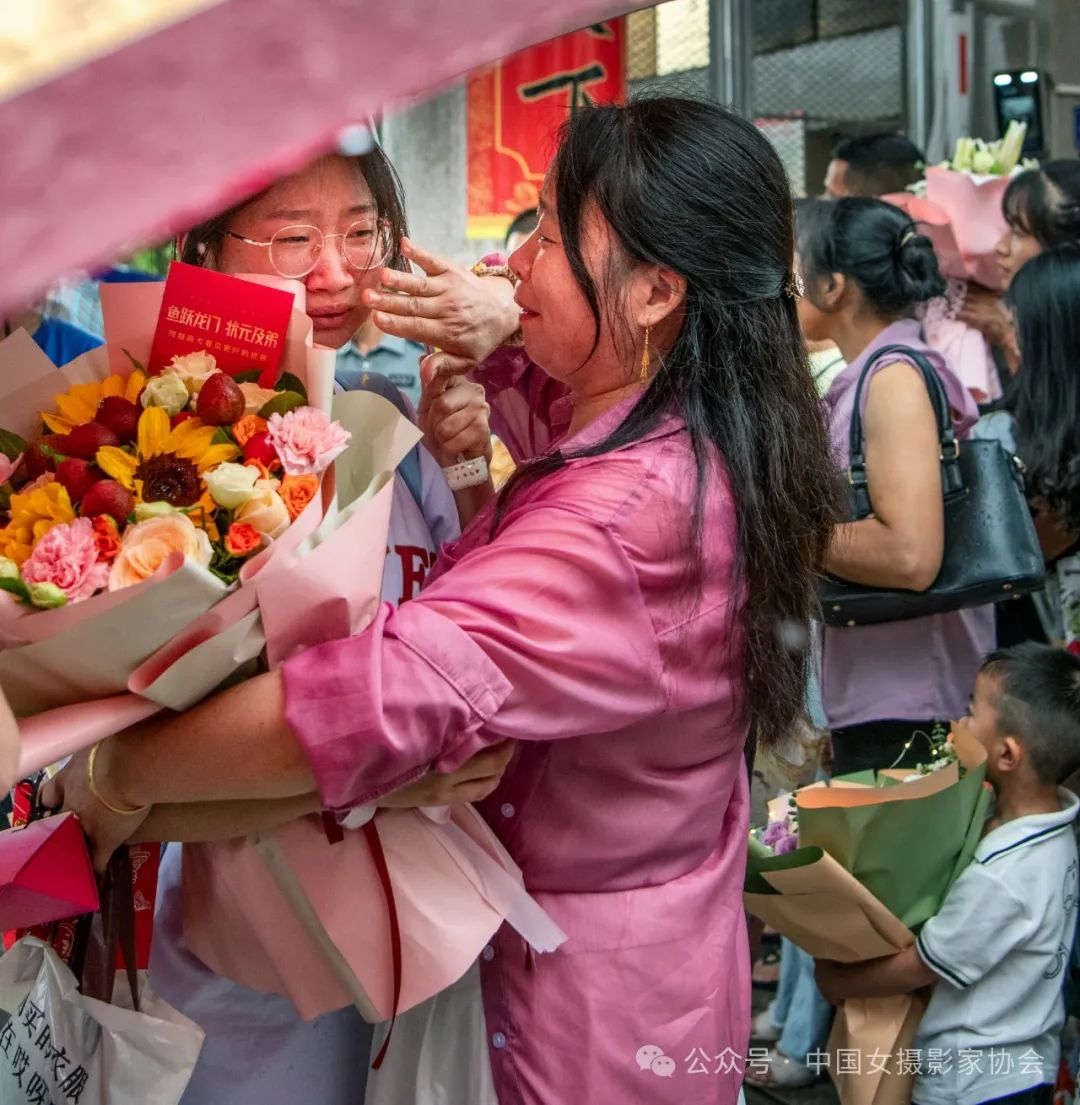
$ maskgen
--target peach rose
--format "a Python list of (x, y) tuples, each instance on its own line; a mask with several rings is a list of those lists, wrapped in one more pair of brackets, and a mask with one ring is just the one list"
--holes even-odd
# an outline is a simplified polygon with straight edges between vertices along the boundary
[(179, 552), (204, 567), (209, 565), (213, 552), (209, 538), (205, 532), (197, 528), (185, 514), (171, 513), (148, 519), (130, 526), (123, 535), (119, 551), (111, 567), (108, 584), (109, 590), (113, 591), (139, 583), (154, 575), (171, 554)]
[(252, 497), (234, 512), (234, 521), (252, 526), (260, 533), (272, 540), (283, 534), (291, 522), (288, 510), (278, 491), (279, 483), (274, 479), (269, 480), (259, 479), (256, 483)]
[(285, 504), (291, 519), (295, 520), (313, 498), (318, 490), (320, 483), (319, 477), (312, 474), (305, 475), (287, 475), (283, 478), (278, 492)]

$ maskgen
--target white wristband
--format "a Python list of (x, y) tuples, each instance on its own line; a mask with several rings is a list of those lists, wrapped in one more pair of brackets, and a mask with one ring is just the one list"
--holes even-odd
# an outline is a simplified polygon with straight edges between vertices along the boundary
[(469, 460), (462, 460), (457, 464), (443, 468), (442, 470), (449, 486), (452, 491), (457, 491), (484, 484), (489, 480), (489, 469), (485, 458), (481, 457)]

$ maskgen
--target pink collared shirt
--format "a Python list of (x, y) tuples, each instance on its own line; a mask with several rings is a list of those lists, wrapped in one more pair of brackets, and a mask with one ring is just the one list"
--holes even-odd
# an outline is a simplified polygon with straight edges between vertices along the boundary
[[(697, 591), (687, 579), (687, 546), (696, 472), (690, 441), (680, 421), (670, 418), (640, 441), (604, 456), (572, 461), (516, 497), (493, 538), (490, 505), (437, 563), (419, 597), (395, 610), (386, 605), (364, 634), (304, 652), (285, 665), (288, 720), (310, 759), (325, 803), (340, 808), (370, 801), (429, 769), (453, 770), (477, 751), (511, 737), (522, 743), (498, 790), (479, 808), (525, 872), (526, 885), (570, 937), (559, 951), (532, 960), (516, 935), (504, 928), (482, 960), (485, 1007), (496, 1087), (503, 1105), (563, 1105), (570, 1102), (735, 1103), (748, 1036), (750, 976), (741, 899), (749, 809), (739, 704), (743, 681), (743, 603), (732, 595), (735, 513), (725, 479), (714, 474), (705, 500), (701, 581)], [(545, 385), (517, 362), (511, 388), (505, 372), (487, 379), (495, 408)], [(564, 451), (600, 439), (627, 415), (625, 403), (560, 445)], [(553, 395), (531, 424), (535, 443), (567, 418), (566, 404)], [(639, 1063), (639, 1051), (659, 1048), (672, 1063)], [(712, 1058), (703, 1077), (701, 1053)]]

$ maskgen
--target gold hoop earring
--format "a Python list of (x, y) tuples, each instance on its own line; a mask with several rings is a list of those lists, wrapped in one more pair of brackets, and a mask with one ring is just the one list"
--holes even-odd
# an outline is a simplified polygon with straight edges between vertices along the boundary
[(651, 359), (649, 345), (651, 327), (647, 326), (645, 330), (645, 340), (640, 365), (640, 381), (643, 385), (648, 382), (651, 366)]

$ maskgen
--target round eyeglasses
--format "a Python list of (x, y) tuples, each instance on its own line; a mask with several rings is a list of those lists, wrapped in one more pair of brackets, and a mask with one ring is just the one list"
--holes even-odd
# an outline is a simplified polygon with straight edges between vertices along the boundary
[(270, 263), (279, 276), (298, 280), (312, 272), (318, 263), (325, 244), (331, 239), (340, 239), (339, 246), (343, 260), (350, 267), (359, 271), (380, 267), (388, 258), (392, 250), (390, 228), (384, 221), (369, 217), (356, 220), (341, 234), (325, 234), (317, 227), (310, 225), (292, 225), (281, 228), (267, 241), (258, 241), (232, 231), (225, 232), (230, 236), (251, 245), (268, 249)]

